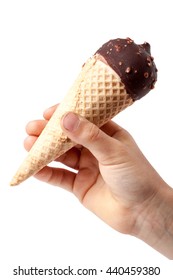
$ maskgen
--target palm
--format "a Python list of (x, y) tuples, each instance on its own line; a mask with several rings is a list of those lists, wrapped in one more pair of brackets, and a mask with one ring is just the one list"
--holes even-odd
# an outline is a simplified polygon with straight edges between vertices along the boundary
[[(70, 153), (70, 158), (76, 162), (75, 158), (77, 154), (78, 159), (77, 164), (75, 164), (78, 171), (75, 176), (73, 182), (70, 186), (69, 190), (73, 192), (83, 204), (87, 208), (93, 212), (103, 220), (111, 226), (116, 228), (118, 230), (122, 231), (126, 231), (127, 221), (129, 218), (130, 214), (125, 214), (126, 210), (123, 208), (121, 208), (118, 201), (116, 201), (111, 192), (109, 184), (105, 182), (106, 178), (103, 177), (100, 171), (100, 167), (97, 160), (95, 158), (86, 148), (82, 148), (80, 155), (75, 147), (64, 156), (59, 159), (71, 167), (72, 167), (72, 164), (66, 162), (66, 159), (68, 159), (68, 153)], [(122, 219), (124, 224), (124, 228), (122, 230)], [(116, 224), (115, 222), (114, 215), (116, 215)], [(106, 177), (110, 175), (108, 172)], [(112, 217), (112, 220), (109, 218)]]

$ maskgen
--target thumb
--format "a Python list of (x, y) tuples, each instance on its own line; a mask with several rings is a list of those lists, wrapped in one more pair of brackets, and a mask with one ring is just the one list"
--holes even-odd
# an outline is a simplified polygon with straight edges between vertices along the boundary
[(106, 134), (101, 130), (94, 124), (90, 122), (86, 119), (78, 115), (71, 112), (70, 112), (66, 114), (62, 117), (61, 124), (63, 130), (70, 139), (78, 144), (80, 144), (88, 149), (96, 158), (100, 163), (101, 163), (105, 162), (110, 163), (110, 158), (114, 152), (115, 155), (115, 146), (118, 141), (117, 140), (112, 138)]

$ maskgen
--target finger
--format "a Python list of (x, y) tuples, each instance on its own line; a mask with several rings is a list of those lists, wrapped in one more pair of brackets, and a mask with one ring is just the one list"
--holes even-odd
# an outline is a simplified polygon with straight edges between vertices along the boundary
[(38, 137), (34, 136), (29, 136), (25, 138), (24, 143), (24, 149), (25, 147), (26, 151), (30, 151), (30, 149), (31, 149), (33, 145), (36, 141)]
[(47, 123), (47, 121), (45, 120), (33, 120), (35, 121), (30, 121), (26, 126), (26, 131), (28, 135), (39, 136), (42, 131), (45, 127)]
[(117, 144), (117, 149), (120, 145), (119, 141), (116, 140), (109, 136), (100, 129), (97, 126), (83, 118), (73, 113), (69, 112), (63, 117), (61, 122), (62, 128), (69, 138), (75, 142), (80, 144), (89, 149), (91, 153), (95, 156), (97, 160), (101, 163), (108, 161), (110, 165), (110, 156), (113, 152), (115, 157), (116, 146)]
[(50, 119), (52, 115), (55, 111), (59, 104), (57, 104), (49, 108), (44, 111), (43, 116), (46, 120), (49, 120)]
[(68, 170), (63, 169), (59, 168), (55, 168), (47, 166), (34, 175), (34, 177), (41, 181), (55, 186), (59, 186), (71, 192), (73, 191), (73, 187), (76, 175), (76, 174)]
[(111, 121), (109, 121), (104, 125), (100, 128), (103, 132), (112, 137), (121, 132), (122, 132), (126, 131), (120, 126), (114, 122), (110, 120)]
[(129, 133), (129, 132), (114, 122), (112, 121), (107, 122), (104, 126), (103, 125), (100, 129), (106, 133), (108, 135), (122, 142), (123, 143), (128, 144), (132, 142), (134, 143), (132, 136)]
[(62, 155), (58, 158), (57, 157), (56, 161), (60, 162), (69, 167), (75, 169), (79, 169), (79, 162), (81, 154), (81, 151), (75, 147), (71, 149)]

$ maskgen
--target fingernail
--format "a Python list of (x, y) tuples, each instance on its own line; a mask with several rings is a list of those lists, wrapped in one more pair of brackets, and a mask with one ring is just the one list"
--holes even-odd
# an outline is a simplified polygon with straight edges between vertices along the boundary
[(63, 125), (65, 129), (71, 132), (75, 131), (78, 128), (80, 120), (79, 119), (77, 115), (73, 113), (69, 112), (71, 113), (68, 113), (64, 116), (63, 121)]

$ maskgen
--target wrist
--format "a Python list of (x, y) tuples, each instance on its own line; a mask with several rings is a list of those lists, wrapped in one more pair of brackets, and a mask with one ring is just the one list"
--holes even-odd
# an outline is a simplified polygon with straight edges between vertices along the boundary
[(138, 212), (133, 232), (134, 236), (142, 240), (168, 258), (173, 260), (173, 189), (169, 186), (162, 180), (161, 181), (158, 190), (154, 196), (141, 207)]

